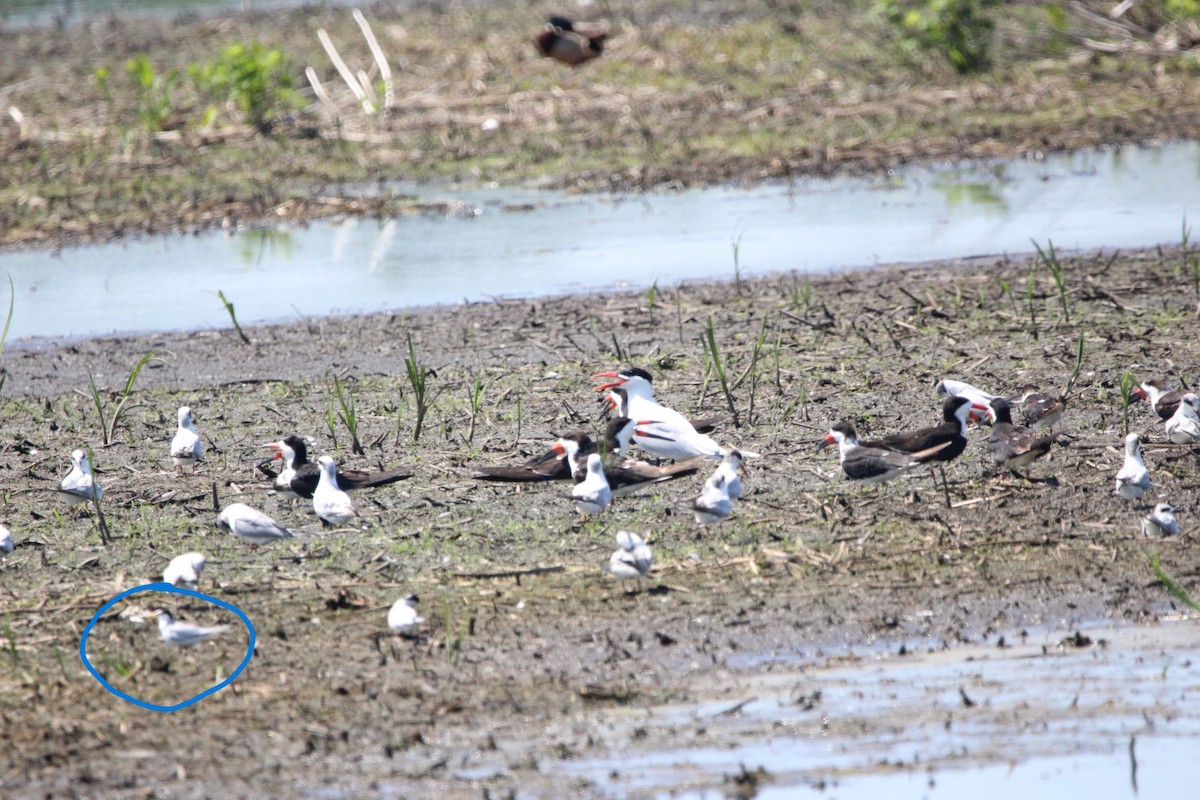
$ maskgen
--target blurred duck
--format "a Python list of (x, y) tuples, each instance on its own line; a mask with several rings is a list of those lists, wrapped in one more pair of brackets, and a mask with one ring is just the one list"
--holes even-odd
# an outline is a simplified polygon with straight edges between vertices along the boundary
[(547, 22), (543, 31), (535, 37), (535, 46), (541, 55), (574, 67), (596, 58), (602, 54), (607, 32), (587, 30), (577, 30), (570, 19), (560, 16), (551, 16)]

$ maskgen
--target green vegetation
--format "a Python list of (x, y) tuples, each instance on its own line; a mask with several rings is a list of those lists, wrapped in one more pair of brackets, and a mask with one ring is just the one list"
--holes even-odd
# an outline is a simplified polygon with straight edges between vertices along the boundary
[(240, 325), (236, 316), (234, 304), (228, 300), (220, 289), (217, 293), (219, 299), (224, 306), (231, 320), (232, 325), (243, 343), (251, 345), (251, 341)]
[(246, 121), (262, 133), (270, 133), (277, 120), (301, 104), (290, 73), (290, 58), (277, 48), (267, 48), (257, 41), (250, 44), (235, 43), (225, 47), (217, 58), (208, 63), (189, 65), (188, 71), (201, 95), (218, 105), (209, 107), (204, 116), (205, 125), (211, 122), (218, 116), (217, 106), (230, 105), (240, 111)]
[(142, 369), (155, 355), (154, 351), (147, 351), (135, 365), (131, 371), (123, 388), (117, 396), (110, 417), (106, 409), (106, 405), (89, 367), (88, 376), (91, 397), (99, 422), (101, 430), (102, 443), (106, 446), (114, 441), (116, 429), (127, 409), (127, 405), (132, 395), (134, 385)]
[[(165, 129), (174, 112), (172, 93), (180, 72), (176, 69), (169, 70), (165, 76), (158, 74), (145, 54), (140, 54), (126, 61), (126, 71), (131, 77), (137, 90), (137, 117), (144, 127), (152, 134)], [(107, 93), (107, 72), (102, 75), (99, 71), (94, 74), (101, 81)]]
[[(358, 435), (358, 420), (354, 395), (343, 383), (335, 373), (331, 379), (333, 393), (328, 404), (332, 416), (333, 404), (335, 400), (338, 406), (338, 415), (347, 428), (351, 436), (351, 448), (353, 453), (357, 455), (365, 455), (365, 451), (360, 442)], [(331, 425), (331, 435), (335, 426)]]
[(433, 371), (418, 361), (411, 333), (407, 333), (407, 340), (408, 355), (405, 359), (405, 373), (412, 394), (415, 417), (413, 436), (414, 443), (419, 440), (425, 418), (433, 402), (428, 381)]
[(989, 65), (988, 57), (995, 25), (986, 10), (998, 4), (998, 0), (879, 0), (877, 7), (880, 12), (900, 33), (902, 47), (909, 49), (921, 48), (937, 52), (946, 58), (959, 73), (969, 73), (981, 71)]

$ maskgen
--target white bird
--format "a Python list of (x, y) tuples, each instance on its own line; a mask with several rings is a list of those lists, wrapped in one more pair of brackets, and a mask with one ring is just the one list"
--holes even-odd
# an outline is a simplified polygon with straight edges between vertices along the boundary
[(293, 532), (279, 525), (267, 515), (242, 503), (232, 503), (218, 514), (218, 527), (231, 532), (250, 544), (253, 549), (266, 544), (293, 537)]
[(1142, 520), (1141, 526), (1143, 534), (1147, 536), (1158, 535), (1178, 535), (1181, 530), (1180, 526), (1174, 515), (1172, 506), (1166, 502), (1161, 502), (1156, 505), (1153, 511)]
[(207, 627), (176, 621), (166, 609), (159, 609), (156, 613), (158, 626), (161, 638), (168, 644), (183, 647), (192, 646), (220, 635), (229, 629), (230, 625), (223, 625)]
[(584, 480), (576, 484), (571, 492), (576, 507), (581, 514), (585, 516), (599, 514), (611, 503), (612, 493), (604, 473), (602, 458), (598, 453), (593, 453), (588, 456), (586, 464), (587, 476)]
[(652, 551), (638, 534), (626, 531), (620, 531), (615, 535), (619, 548), (611, 554), (610, 559), (605, 571), (618, 580), (636, 579), (640, 580), (649, 574), (653, 561)]
[(420, 625), (424, 622), (424, 618), (418, 615), (416, 609), (419, 599), (416, 594), (409, 594), (394, 603), (389, 610), (387, 620), (389, 627), (404, 637), (412, 637), (417, 635)]
[(728, 449), (720, 465), (714, 474), (720, 475), (725, 479), (726, 491), (732, 501), (740, 498), (741, 490), (740, 472), (744, 463), (741, 453), (735, 449)]
[(177, 586), (182, 583), (194, 589), (205, 567), (206, 559), (200, 552), (188, 552), (172, 559), (163, 573), (163, 582)]
[(1140, 440), (1138, 434), (1132, 432), (1125, 437), (1125, 456), (1123, 466), (1116, 476), (1115, 481), (1115, 493), (1126, 499), (1133, 500), (1140, 498), (1143, 493), (1151, 488), (1151, 483), (1148, 471), (1143, 462), (1140, 447)]
[(61, 481), (59, 490), (61, 495), (70, 506), (89, 501), (94, 496), (97, 501), (101, 498), (103, 490), (94, 479), (89, 461), (85, 452), (81, 449), (75, 449), (71, 456), (72, 468), (66, 477)]
[(188, 406), (178, 408), (178, 427), (171, 443), (170, 454), (175, 467), (194, 466), (203, 458), (203, 447), (199, 436), (193, 424), (191, 410)]
[(1177, 444), (1193, 444), (1200, 440), (1200, 397), (1190, 392), (1183, 396), (1175, 412), (1165, 423), (1165, 432), (1170, 441)]
[(336, 476), (337, 466), (330, 456), (321, 456), (317, 463), (321, 470), (317, 487), (312, 495), (313, 510), (321, 520), (324, 526), (343, 525), (360, 516), (354, 507), (349, 495), (340, 489)]
[(14, 549), (14, 545), (11, 533), (7, 527), (0, 525), (0, 551), (7, 553), (12, 553)]
[(706, 481), (700, 494), (692, 503), (691, 507), (694, 513), (696, 522), (703, 524), (710, 524), (727, 518), (732, 513), (732, 503), (724, 475), (717, 472)]
[[(984, 391), (964, 382), (952, 379), (943, 379), (936, 385), (935, 389), (939, 397), (953, 396), (966, 398), (985, 407), (990, 407), (991, 402), (999, 396)], [(970, 413), (968, 418), (972, 421), (979, 422), (984, 418), (984, 414)]]
[(698, 433), (690, 421), (680, 413), (661, 404), (654, 398), (651, 375), (638, 367), (616, 372), (597, 373), (593, 378), (610, 378), (614, 380), (596, 387), (596, 392), (619, 387), (625, 392), (623, 407), (616, 409), (621, 415), (639, 421), (633, 437), (641, 449), (660, 457), (681, 460), (702, 456), (722, 459), (726, 451), (707, 435)]

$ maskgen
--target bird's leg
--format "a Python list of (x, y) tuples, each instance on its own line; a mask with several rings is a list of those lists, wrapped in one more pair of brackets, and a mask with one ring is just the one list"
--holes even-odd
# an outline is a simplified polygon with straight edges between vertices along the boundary
[[(951, 509), (952, 505), (948, 487), (948, 484), (944, 469), (944, 465), (939, 464), (939, 468), (941, 472), (942, 483), (947, 509)], [(931, 466), (931, 475), (933, 471)]]

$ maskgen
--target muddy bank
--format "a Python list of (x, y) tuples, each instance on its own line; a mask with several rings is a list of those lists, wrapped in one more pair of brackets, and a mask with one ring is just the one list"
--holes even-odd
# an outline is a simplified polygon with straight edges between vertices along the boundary
[[(1200, 350), (1192, 337), (1197, 301), (1188, 255), (1168, 250), (1070, 257), (1062, 295), (1044, 266), (999, 260), (806, 278), (794, 275), (663, 289), (651, 307), (642, 293), (481, 304), (247, 329), (249, 346), (230, 331), (154, 335), (6, 349), (0, 472), (4, 476), (3, 517), (19, 546), (0, 566), (7, 668), (1, 678), (0, 784), (9, 796), (102, 796), (321, 795), (399, 780), (414, 795), (596, 794), (600, 790), (547, 765), (611, 752), (594, 727), (607, 713), (714, 695), (730, 680), (762, 670), (760, 657), (866, 642), (988, 643), (999, 632), (1110, 621), (1151, 622), (1176, 606), (1146, 563), (1148, 551), (1193, 595), (1200, 590), (1194, 535), (1166, 543), (1141, 537), (1137, 522), (1146, 511), (1114, 496), (1111, 481), (1121, 462), (1123, 373), (1192, 378)], [(513, 463), (545, 449), (552, 431), (597, 424), (590, 374), (626, 362), (652, 370), (660, 398), (683, 411), (722, 419), (715, 438), (763, 453), (745, 478), (745, 493), (728, 522), (700, 529), (683, 506), (701, 483), (687, 478), (622, 502), (600, 519), (580, 523), (561, 484), (521, 488), (475, 482), (471, 465)], [(157, 578), (170, 556), (192, 549), (209, 556), (200, 589), (242, 607), (259, 631), (257, 654), (232, 687), (170, 717), (136, 709), (104, 692), (77, 661), (78, 636), (99, 605), (122, 589)], [(1050, 456), (1031, 467), (1031, 481), (991, 476), (981, 431), (948, 470), (952, 508), (923, 471), (882, 487), (853, 487), (814, 446), (834, 419), (852, 418), (865, 434), (893, 432), (935, 422), (934, 381), (950, 375), (1005, 394), (1030, 381), (1060, 393), (1073, 371), (1081, 339), (1084, 357)], [(266, 492), (261, 444), (293, 432), (313, 437), (315, 450), (361, 468), (412, 466), (413, 479), (356, 496), (362, 526), (323, 533), (307, 505), (289, 506)], [(1143, 433), (1156, 491), (1168, 496), (1188, 532), (1197, 506), (1197, 464), (1190, 449), (1165, 444), (1158, 418), (1143, 404), (1129, 408), (1130, 428)], [(102, 631), (133, 654), (123, 690), (160, 692), (193, 669), (191, 656), (163, 648), (150, 627), (111, 619)], [(63, 509), (52, 492), (73, 448), (92, 448), (113, 539), (102, 547), (92, 519)], [(213, 484), (223, 504), (237, 500), (259, 507), (302, 535), (254, 553), (214, 527)], [(601, 571), (620, 528), (642, 532), (655, 549), (655, 571), (640, 594), (614, 585)], [(210, 455), (195, 473), (174, 471), (166, 454), (178, 405), (191, 406)], [(386, 608), (410, 590), (421, 595), (428, 635), (414, 643), (387, 634)], [(410, 333), (418, 365), (429, 368), (433, 403), (415, 443), (415, 394), (403, 375)], [(87, 381), (91, 370), (110, 424), (131, 367), (153, 349), (107, 447)], [(335, 373), (353, 400), (366, 457), (354, 457), (330, 380)], [(706, 364), (699, 337), (711, 320), (738, 421)], [(483, 386), (472, 429), (472, 395), (477, 379)]]
[[(1197, 127), (1196, 61), (1188, 52), (1105, 54), (1080, 43), (1110, 36), (1070, 11), (1063, 20), (1037, 3), (1006, 8), (999, 21), (988, 72), (958, 76), (938, 54), (908, 50), (870, 3), (822, 3), (784, 10), (776, 3), (606, 3), (602, 20), (612, 32), (603, 57), (574, 71), (536, 55), (531, 41), (547, 13), (539, 4), (508, 2), (500, 4), (377, 4), (365, 10), (394, 74), (394, 105), (388, 114), (364, 114), (317, 40), (325, 29), (352, 69), (372, 70), (373, 58), (348, 9), (339, 7), (212, 15), (106, 16), (60, 31), (20, 27), (0, 29), (0, 90), (9, 113), (0, 127), (0, 146), (7, 168), (0, 178), (0, 246), (55, 247), (126, 236), (348, 215), (385, 217), (437, 204), (436, 183), (424, 197), (392, 188), (396, 180), (543, 185), (587, 190), (633, 190), (886, 170), (916, 160), (1016, 157), (1058, 150), (1195, 137)], [(257, 129), (235, 103), (208, 96), (191, 76), (228, 47), (253, 41), (280, 51), (297, 97), (270, 102), (267, 131)], [(318, 102), (303, 75), (311, 66), (332, 99)], [(137, 81), (126, 64), (139, 55), (147, 59)]]

